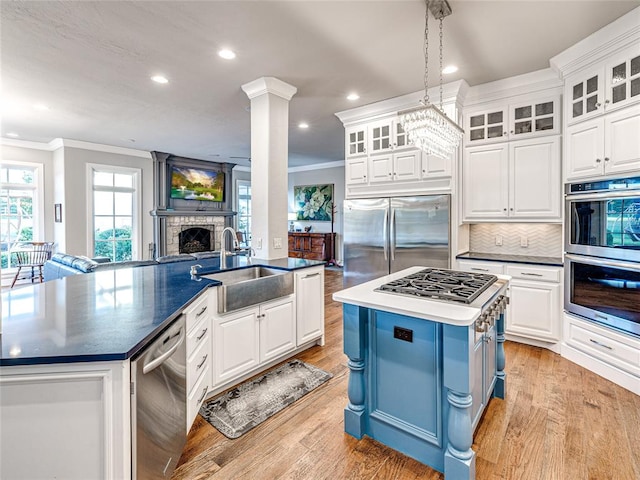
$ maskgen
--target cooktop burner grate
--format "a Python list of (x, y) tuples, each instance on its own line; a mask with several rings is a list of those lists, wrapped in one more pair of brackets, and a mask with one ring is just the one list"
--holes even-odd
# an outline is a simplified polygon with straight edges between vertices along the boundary
[(428, 268), (402, 278), (391, 281), (378, 287), (376, 291), (395, 294), (458, 302), (467, 304), (471, 303), (491, 285), (498, 279), (493, 275), (471, 273)]

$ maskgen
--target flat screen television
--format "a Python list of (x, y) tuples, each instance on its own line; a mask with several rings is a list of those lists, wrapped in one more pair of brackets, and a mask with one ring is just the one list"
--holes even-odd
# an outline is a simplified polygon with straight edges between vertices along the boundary
[(171, 171), (171, 189), (170, 198), (176, 199), (221, 202), (224, 200), (224, 173), (216, 171), (196, 168), (172, 166)]

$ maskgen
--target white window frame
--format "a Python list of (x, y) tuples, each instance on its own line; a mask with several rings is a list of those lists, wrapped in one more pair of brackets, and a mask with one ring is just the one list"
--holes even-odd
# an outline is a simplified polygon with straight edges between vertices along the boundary
[[(133, 183), (134, 187), (133, 202), (132, 235), (131, 243), (132, 247), (132, 260), (140, 260), (142, 249), (142, 214), (141, 210), (142, 202), (141, 182), (142, 170), (139, 168), (135, 168), (92, 163), (88, 163), (86, 168), (87, 182), (87, 251), (91, 258), (94, 254), (94, 247), (95, 239), (93, 194), (95, 189), (93, 183), (93, 176), (94, 172), (104, 172), (109, 173), (133, 175)], [(119, 191), (119, 187), (114, 187), (108, 191)], [(122, 189), (121, 191), (131, 191), (128, 189)]]
[[(34, 190), (33, 199), (33, 241), (44, 241), (45, 228), (44, 225), (44, 168), (43, 164), (34, 162), (15, 161), (9, 160), (2, 160), (0, 163), (1, 167), (13, 166), (32, 169), (34, 170), (35, 180), (32, 185), (26, 184), (13, 184), (9, 183), (2, 185), (11, 188), (18, 188), (24, 190)], [(3, 270), (3, 273), (11, 274), (15, 273), (16, 267), (13, 267)]]
[[(251, 181), (242, 179), (236, 179), (235, 185), (235, 189), (233, 201), (233, 207), (234, 211), (238, 212), (234, 219), (234, 227), (237, 232), (239, 228), (238, 224), (239, 212), (239, 192), (241, 186), (246, 186), (251, 187)], [(249, 238), (251, 234), (251, 231), (246, 232), (247, 238), (245, 238), (245, 242), (249, 243)], [(251, 202), (253, 203), (253, 192)], [(253, 210), (253, 206), (252, 204), (251, 210)], [(248, 215), (251, 217), (251, 214)]]

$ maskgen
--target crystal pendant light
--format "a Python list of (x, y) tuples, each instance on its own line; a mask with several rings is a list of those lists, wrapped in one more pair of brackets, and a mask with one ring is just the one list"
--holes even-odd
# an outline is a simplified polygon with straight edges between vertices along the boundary
[[(402, 111), (398, 113), (401, 124), (409, 139), (414, 145), (428, 154), (435, 155), (447, 159), (460, 143), (464, 131), (454, 121), (447, 117), (442, 108), (443, 26), (443, 18), (447, 16), (452, 12), (447, 0), (426, 0), (424, 47), (425, 65), (424, 83), (425, 95), (420, 107)], [(429, 102), (428, 85), (428, 54), (429, 10), (439, 22), (440, 30), (439, 34), (440, 42), (440, 109)]]

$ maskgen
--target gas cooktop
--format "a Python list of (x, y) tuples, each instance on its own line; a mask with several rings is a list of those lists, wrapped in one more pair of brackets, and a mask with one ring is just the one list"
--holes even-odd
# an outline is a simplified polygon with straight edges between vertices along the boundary
[(428, 268), (382, 285), (374, 290), (380, 292), (456, 302), (467, 304), (471, 303), (497, 280), (497, 276), (457, 271)]

